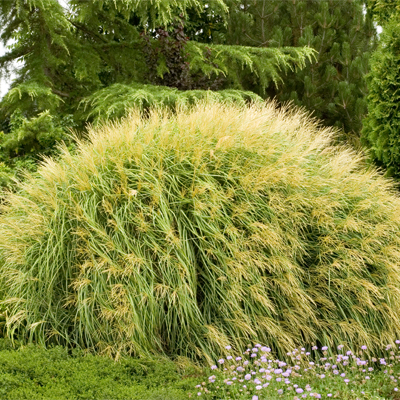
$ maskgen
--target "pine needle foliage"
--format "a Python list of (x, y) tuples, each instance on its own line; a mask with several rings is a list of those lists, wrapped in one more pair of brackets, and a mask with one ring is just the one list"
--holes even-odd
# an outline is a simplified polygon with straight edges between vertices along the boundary
[[(208, 90), (242, 90), (242, 94), (231, 92), (217, 93), (211, 97), (226, 99), (233, 96), (239, 99), (248, 98), (244, 76), (251, 75), (255, 85), (264, 93), (268, 86), (282, 84), (282, 77), (287, 71), (300, 69), (316, 59), (316, 51), (306, 46), (302, 48), (288, 48), (260, 49), (248, 46), (207, 45), (196, 42), (196, 36), (189, 40), (184, 28), (193, 18), (197, 20), (205, 8), (225, 20), (229, 9), (223, 0), (208, 1), (204, 0), (96, 0), (92, 1), (80, 0), (61, 1), (57, 0), (0, 0), (0, 39), (4, 45), (8, 45), (8, 52), (0, 57), (0, 77), (8, 75), (13, 69), (15, 77), (10, 89), (0, 102), (0, 135), (21, 136), (21, 132), (15, 132), (10, 121), (14, 113), (20, 113), (33, 124), (42, 113), (50, 112), (56, 131), (48, 131), (48, 146), (35, 147), (32, 151), (20, 151), (16, 160), (9, 159), (9, 153), (0, 148), (0, 174), (5, 171), (7, 176), (17, 173), (15, 165), (20, 163), (20, 157), (26, 157), (34, 166), (41, 154), (55, 154), (53, 137), (59, 136), (57, 132), (60, 128), (66, 134), (65, 126), (57, 121), (71, 120), (73, 126), (84, 132), (87, 122), (93, 122), (90, 118), (100, 110), (104, 116), (111, 115), (116, 117), (124, 114), (125, 109), (156, 100), (161, 104), (181, 103), (188, 99), (209, 97)], [(96, 108), (88, 114), (78, 105), (94, 103)], [(117, 104), (112, 104), (110, 110), (104, 112), (117, 90), (118, 96)], [(185, 94), (164, 87), (186, 90), (205, 91)], [(124, 92), (128, 97), (122, 99)], [(29, 137), (21, 141), (30, 141)]]
[(1, 208), (0, 223), (0, 273), (7, 312), (6, 328), (9, 336), (27, 342), (71, 344), (114, 356), (129, 353), (139, 355), (162, 353), (214, 360), (229, 343), (238, 351), (253, 340), (269, 345), (282, 357), (289, 348), (306, 343), (365, 345), (372, 351), (393, 341), (400, 328), (400, 202), (391, 183), (374, 170), (363, 170), (361, 156), (349, 149), (329, 146), (335, 130), (322, 128), (301, 109), (281, 108), (271, 103), (247, 107), (217, 104), (203, 104), (174, 113), (152, 109), (145, 118), (136, 110), (121, 122), (115, 122), (89, 131), (89, 141), (79, 141), (77, 153), (72, 154), (64, 147), (59, 161), (47, 159), (36, 174), (29, 175), (19, 186), (18, 192), (9, 194)]
[(117, 119), (126, 116), (133, 107), (142, 111), (146, 111), (151, 107), (165, 107), (173, 110), (180, 109), (192, 106), (199, 102), (206, 101), (219, 101), (223, 103), (235, 103), (239, 105), (244, 105), (251, 102), (263, 102), (262, 98), (251, 92), (229, 89), (220, 91), (202, 90), (189, 90), (181, 91), (177, 89), (161, 86), (133, 84), (129, 85), (119, 84), (114, 84), (95, 93), (83, 101), (82, 104), (86, 118), (95, 124), (109, 120)]
[[(269, 86), (265, 96), (250, 74), (243, 75), (243, 87), (265, 97), (276, 97), (281, 102), (293, 101), (296, 105), (305, 107), (328, 126), (336, 126), (341, 128), (347, 133), (339, 139), (351, 141), (356, 144), (359, 138), (363, 119), (367, 113), (366, 95), (367, 87), (364, 77), (369, 71), (368, 61), (377, 44), (376, 34), (370, 10), (365, 10), (366, 0), (348, 0), (344, 1), (330, 0), (226, 0), (229, 11), (226, 25), (221, 16), (206, 10), (197, 21), (194, 17), (188, 22), (197, 24), (189, 31), (192, 37), (199, 37), (199, 41), (210, 42), (216, 44), (251, 46), (255, 48), (280, 48), (286, 46), (300, 47), (307, 45), (317, 51), (317, 60), (308, 63), (301, 71), (285, 73), (280, 87)], [(379, 10), (382, 2), (387, 2), (389, 9), (395, 0), (374, 0), (367, 3), (377, 3), (374, 8)]]

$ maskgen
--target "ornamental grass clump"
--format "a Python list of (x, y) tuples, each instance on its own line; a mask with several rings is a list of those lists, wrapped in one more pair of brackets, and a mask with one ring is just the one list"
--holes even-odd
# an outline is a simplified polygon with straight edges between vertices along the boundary
[(204, 104), (175, 113), (154, 109), (144, 117), (134, 111), (124, 120), (90, 130), (88, 140), (78, 142), (76, 154), (63, 147), (59, 161), (47, 159), (36, 174), (27, 176), (16, 193), (9, 193), (0, 210), (0, 277), (7, 318), (7, 334), (24, 342), (52, 343), (77, 346), (118, 357), (122, 354), (144, 355), (162, 353), (212, 361), (229, 344), (239, 350), (252, 340), (269, 345), (280, 357), (300, 343), (367, 345), (372, 350), (392, 341), (400, 327), (400, 203), (392, 183), (374, 170), (364, 170), (361, 155), (347, 148), (330, 147), (333, 129), (321, 127), (302, 110), (278, 107), (272, 102), (250, 107), (216, 104)]

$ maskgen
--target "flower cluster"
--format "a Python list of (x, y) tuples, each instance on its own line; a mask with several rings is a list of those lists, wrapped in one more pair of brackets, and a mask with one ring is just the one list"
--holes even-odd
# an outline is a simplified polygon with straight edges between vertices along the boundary
[[(391, 345), (386, 346), (387, 356), (382, 358), (367, 358), (367, 346), (362, 346), (358, 352), (346, 350), (344, 345), (339, 345), (335, 353), (326, 346), (319, 348), (315, 345), (308, 352), (305, 348), (295, 349), (288, 353), (285, 361), (276, 359), (269, 347), (257, 344), (250, 347), (241, 355), (234, 355), (231, 346), (226, 347), (227, 353), (224, 358), (219, 359), (216, 364), (211, 366), (212, 374), (208, 377), (208, 381), (196, 386), (198, 395), (208, 399), (225, 400), (241, 398), (250, 400), (285, 399), (301, 400), (307, 398), (311, 399), (334, 398), (359, 400), (364, 399), (379, 399), (380, 392), (385, 391), (392, 394), (398, 391), (397, 384), (400, 379), (400, 356), (396, 348)], [(400, 341), (394, 342), (399, 345)]]

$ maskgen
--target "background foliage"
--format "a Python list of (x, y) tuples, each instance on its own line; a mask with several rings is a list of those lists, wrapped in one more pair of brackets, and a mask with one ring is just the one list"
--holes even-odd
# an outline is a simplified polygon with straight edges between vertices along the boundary
[(376, 0), (370, 4), (378, 22), (382, 24), (383, 28), (378, 49), (374, 54), (371, 60), (371, 71), (368, 76), (369, 93), (367, 98), (369, 114), (364, 121), (363, 133), (363, 142), (369, 148), (372, 157), (378, 165), (386, 169), (388, 175), (400, 179), (400, 50), (400, 1)]
[[(181, 90), (235, 89), (243, 91), (243, 74), (250, 74), (263, 92), (269, 85), (282, 83), (282, 73), (296, 67), (304, 67), (306, 60), (312, 60), (315, 52), (308, 48), (274, 48), (268, 49), (229, 45), (206, 45), (194, 42), (195, 36), (190, 42), (184, 31), (184, 24), (190, 24), (190, 18), (202, 12), (207, 4), (210, 11), (225, 18), (229, 10), (224, 1), (164, 0), (155, 2), (143, 1), (92, 1), (70, 0), (68, 10), (64, 9), (57, 0), (0, 0), (0, 10), (1, 40), (5, 43), (13, 41), (9, 52), (0, 58), (0, 72), (6, 74), (16, 60), (21, 61), (17, 69), (17, 78), (0, 104), (0, 119), (4, 136), (0, 149), (1, 157), (0, 172), (3, 182), (9, 180), (9, 173), (20, 166), (34, 168), (42, 154), (55, 154), (55, 143), (65, 139), (66, 121), (79, 131), (110, 103), (107, 94), (120, 99), (106, 116), (119, 116), (124, 114), (127, 107), (147, 103), (137, 98), (156, 99), (164, 104), (180, 103), (205, 97), (207, 93), (187, 94)], [(15, 113), (26, 119), (25, 124), (37, 125), (39, 120), (48, 122), (39, 135), (26, 131), (27, 139), (21, 129), (17, 131), (12, 117)], [(242, 95), (221, 94), (221, 98), (250, 99), (245, 90)], [(95, 101), (97, 110), (89, 110), (83, 106)], [(155, 89), (155, 85), (171, 87), (181, 91)], [(101, 101), (105, 94), (106, 102)], [(124, 92), (128, 96), (122, 99)]]
[[(284, 75), (283, 84), (277, 87), (271, 85), (265, 93), (251, 74), (243, 73), (244, 88), (265, 97), (275, 97), (281, 102), (292, 100), (296, 105), (304, 106), (327, 125), (343, 128), (345, 134), (340, 138), (357, 144), (362, 125), (362, 121), (367, 111), (365, 95), (367, 91), (364, 75), (369, 71), (368, 62), (372, 52), (376, 47), (376, 31), (373, 25), (370, 10), (364, 16), (363, 11), (365, 1), (332, 0), (326, 1), (305, 0), (300, 1), (278, 0), (227, 0), (229, 11), (226, 27), (221, 17), (209, 10), (203, 13), (191, 31), (192, 37), (205, 42), (250, 46), (257, 48), (280, 48), (286, 46), (299, 47), (307, 45), (319, 52), (316, 61), (307, 61), (307, 66), (300, 71), (289, 71)], [(196, 36), (200, 30), (204, 34)]]

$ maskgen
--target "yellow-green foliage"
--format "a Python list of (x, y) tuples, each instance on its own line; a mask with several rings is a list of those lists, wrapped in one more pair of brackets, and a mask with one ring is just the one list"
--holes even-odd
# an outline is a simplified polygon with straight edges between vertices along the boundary
[(26, 341), (71, 343), (114, 355), (126, 353), (143, 354), (162, 352), (209, 359), (219, 355), (228, 343), (237, 349), (243, 349), (251, 339), (268, 344), (282, 355), (288, 348), (303, 343), (338, 344), (345, 341), (355, 345), (365, 344), (372, 350), (392, 341), (400, 330), (400, 202), (394, 193), (393, 184), (373, 170), (365, 171), (360, 163), (363, 158), (349, 149), (329, 147), (334, 130), (320, 127), (301, 110), (278, 109), (275, 102), (246, 108), (223, 105), (203, 105), (174, 114), (155, 110), (142, 119), (135, 111), (124, 121), (90, 131), (88, 142), (80, 142), (76, 156), (64, 148), (60, 161), (47, 160), (36, 174), (21, 183), (19, 192), (8, 196), (0, 217), (0, 279), (4, 282), (8, 333)]

